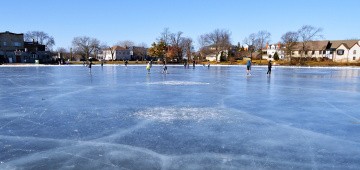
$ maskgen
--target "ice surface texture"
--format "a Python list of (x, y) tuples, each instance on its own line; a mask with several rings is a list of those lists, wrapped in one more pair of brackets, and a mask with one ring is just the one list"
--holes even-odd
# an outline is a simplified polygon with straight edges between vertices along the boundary
[(360, 114), (359, 110), (360, 92), (360, 70), (355, 68), (291, 68), (273, 67), (272, 76), (266, 76), (267, 67), (253, 67), (251, 76), (246, 76), (245, 66), (221, 67), (199, 67), (188, 69), (177, 66), (168, 66), (168, 75), (161, 74), (161, 67), (154, 66), (148, 75), (145, 66), (106, 66), (102, 67), (94, 65), (91, 72), (84, 66), (8, 67), (0, 67), (0, 169), (360, 169)]

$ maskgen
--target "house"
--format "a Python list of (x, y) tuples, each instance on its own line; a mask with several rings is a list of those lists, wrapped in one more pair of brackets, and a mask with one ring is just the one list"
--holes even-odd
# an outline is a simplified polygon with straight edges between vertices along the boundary
[(285, 58), (285, 54), (282, 48), (282, 47), (281, 43), (275, 44), (270, 44), (270, 46), (267, 42), (265, 49), (262, 50), (262, 59), (273, 60), (273, 58), (276, 52), (277, 54), (279, 58), (279, 59), (283, 59)]
[(24, 52), (21, 54), (23, 54), (21, 58), (23, 63), (35, 63), (37, 59), (38, 60), (37, 62), (45, 63), (50, 62), (52, 58), (49, 56), (51, 56), (50, 51), (46, 51), (46, 46), (39, 43), (33, 40), (32, 42), (24, 42)]
[(43, 63), (51, 61), (50, 52), (46, 50), (46, 46), (38, 43), (33, 40), (32, 42), (24, 42), (24, 34), (21, 33), (19, 34), (7, 31), (5, 32), (1, 32), (0, 35), (0, 63), (33, 63), (37, 60), (39, 62), (43, 62)]
[(147, 49), (143, 47), (136, 47), (134, 46), (126, 48), (125, 47), (117, 46), (112, 46), (114, 47), (103, 49), (102, 51), (99, 55), (98, 53), (98, 59), (109, 60), (141, 60), (145, 58), (147, 54)]
[(98, 57), (99, 59), (110, 60), (130, 60), (132, 55), (133, 55), (133, 51), (129, 48), (125, 48), (120, 46), (113, 46), (113, 47), (105, 49), (102, 50), (102, 54), (99, 54)]
[[(204, 56), (206, 60), (210, 61), (214, 61), (219, 62), (222, 60), (227, 60), (229, 54), (229, 50), (225, 49), (220, 49), (214, 45), (212, 45), (208, 46), (202, 47), (201, 52), (200, 50), (202, 56)], [(229, 49), (231, 50), (231, 46)]]
[[(334, 43), (334, 46), (332, 47), (336, 47), (336, 51), (334, 54), (334, 61), (337, 62), (345, 62), (349, 63), (356, 62), (360, 62), (360, 41), (358, 40), (349, 40), (345, 41), (339, 42)], [(337, 44), (337, 48), (336, 46)]]
[(331, 56), (327, 55), (326, 56), (326, 51), (329, 50), (328, 48), (330, 45), (328, 40), (324, 41), (310, 41), (305, 44), (305, 45), (301, 42), (296, 43), (292, 51), (292, 57), (303, 57), (318, 58), (327, 57), (331, 59)]
[(1, 63), (8, 62), (12, 63), (13, 62), (21, 62), (21, 55), (20, 51), (23, 50), (24, 50), (24, 36), (22, 33), (18, 34), (16, 33), (12, 33), (8, 31), (4, 32), (0, 32), (0, 61)]
[[(322, 41), (313, 41), (307, 42), (305, 47), (303, 47), (303, 43), (301, 42), (296, 43), (293, 49), (292, 50), (292, 57), (309, 57), (318, 59), (323, 58), (327, 58), (332, 60), (336, 62), (358, 62), (360, 57), (359, 50), (360, 41), (358, 40), (326, 40)], [(305, 52), (302, 51), (305, 50)]]
[(213, 52), (213, 53), (208, 54), (205, 56), (206, 60), (211, 61), (213, 61), (220, 62), (222, 59), (223, 56), (223, 59), (227, 59), (228, 57), (228, 50), (222, 50), (217, 53)]

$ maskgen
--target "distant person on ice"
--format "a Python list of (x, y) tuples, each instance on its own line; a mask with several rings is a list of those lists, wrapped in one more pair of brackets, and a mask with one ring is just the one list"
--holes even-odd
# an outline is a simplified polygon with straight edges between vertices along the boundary
[(90, 74), (91, 73), (92, 61), (90, 59), (88, 67), (89, 69)]
[(161, 73), (166, 74), (167, 74), (167, 67), (165, 62), (164, 61), (163, 68), (163, 72)]
[(247, 67), (247, 75), (251, 75), (250, 71), (251, 73), (251, 60), (248, 60), (246, 65)]
[(127, 68), (128, 62), (128, 60), (125, 61), (125, 65)]
[(267, 74), (271, 75), (269, 74), (271, 74), (271, 70), (272, 66), (271, 60), (269, 60), (268, 65), (268, 69)]
[(149, 61), (146, 67), (146, 71), (147, 69), (148, 74), (150, 74), (151, 65)]

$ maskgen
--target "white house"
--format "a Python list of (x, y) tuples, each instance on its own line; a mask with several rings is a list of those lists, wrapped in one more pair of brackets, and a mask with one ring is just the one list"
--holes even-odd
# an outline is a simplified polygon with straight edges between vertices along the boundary
[(206, 60), (211, 61), (217, 61), (217, 55), (215, 54), (210, 54), (206, 55), (205, 59), (206, 57)]
[(354, 46), (350, 48), (349, 52), (349, 56), (352, 60), (353, 61), (359, 62), (360, 60), (360, 40), (359, 42), (354, 45)]
[[(330, 42), (327, 40), (323, 41), (311, 41), (307, 42), (305, 46), (303, 48), (303, 44), (302, 42), (298, 42), (294, 47), (292, 51), (292, 57), (305, 57), (318, 58), (327, 57), (331, 59), (331, 56), (330, 56), (326, 54), (330, 54), (330, 51), (328, 49), (329, 45), (330, 47)], [(306, 51), (303, 51), (304, 50)], [(303, 55), (305, 56), (302, 56)]]
[(102, 52), (102, 54), (99, 54), (99, 59), (110, 60), (130, 60), (133, 55), (133, 48), (126, 48), (119, 46), (113, 46), (113, 47), (105, 49)]
[(334, 55), (334, 61), (339, 62), (359, 62), (360, 60), (360, 41), (358, 41), (354, 43), (342, 43), (336, 48), (336, 52)]
[(276, 52), (278, 54), (279, 58), (279, 59), (283, 59), (285, 58), (285, 54), (283, 50), (281, 49), (281, 45), (280, 43), (276, 44), (269, 45), (267, 42), (266, 47), (266, 48), (261, 51), (263, 51), (262, 58), (263, 59), (273, 60), (273, 58)]
[[(323, 58), (327, 58), (332, 60), (336, 62), (360, 62), (360, 40), (326, 40), (322, 41), (308, 41), (304, 47), (302, 42), (298, 42), (292, 47), (291, 51), (291, 57), (307, 57), (319, 59)], [(275, 45), (269, 45), (267, 44), (266, 48), (262, 50), (263, 54), (262, 55), (263, 59), (267, 59), (272, 58), (276, 51), (281, 59), (285, 54), (283, 52), (287, 50), (285, 48), (281, 48), (281, 44)], [(289, 57), (290, 55), (285, 55)]]
[(223, 50), (217, 53), (218, 54), (214, 53), (206, 55), (206, 60), (211, 61), (213, 61), (220, 62), (221, 58), (221, 55), (225, 56), (227, 59), (228, 55), (228, 50)]

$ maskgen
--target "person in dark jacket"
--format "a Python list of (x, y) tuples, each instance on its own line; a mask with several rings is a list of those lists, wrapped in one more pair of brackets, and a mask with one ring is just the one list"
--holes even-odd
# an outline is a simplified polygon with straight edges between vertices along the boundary
[(272, 64), (271, 60), (269, 60), (268, 65), (268, 69), (267, 74), (269, 74), (270, 76), (271, 72)]
[(246, 72), (247, 70), (247, 75), (251, 75), (251, 63), (252, 65), (251, 60), (248, 60), (246, 64), (247, 68)]

